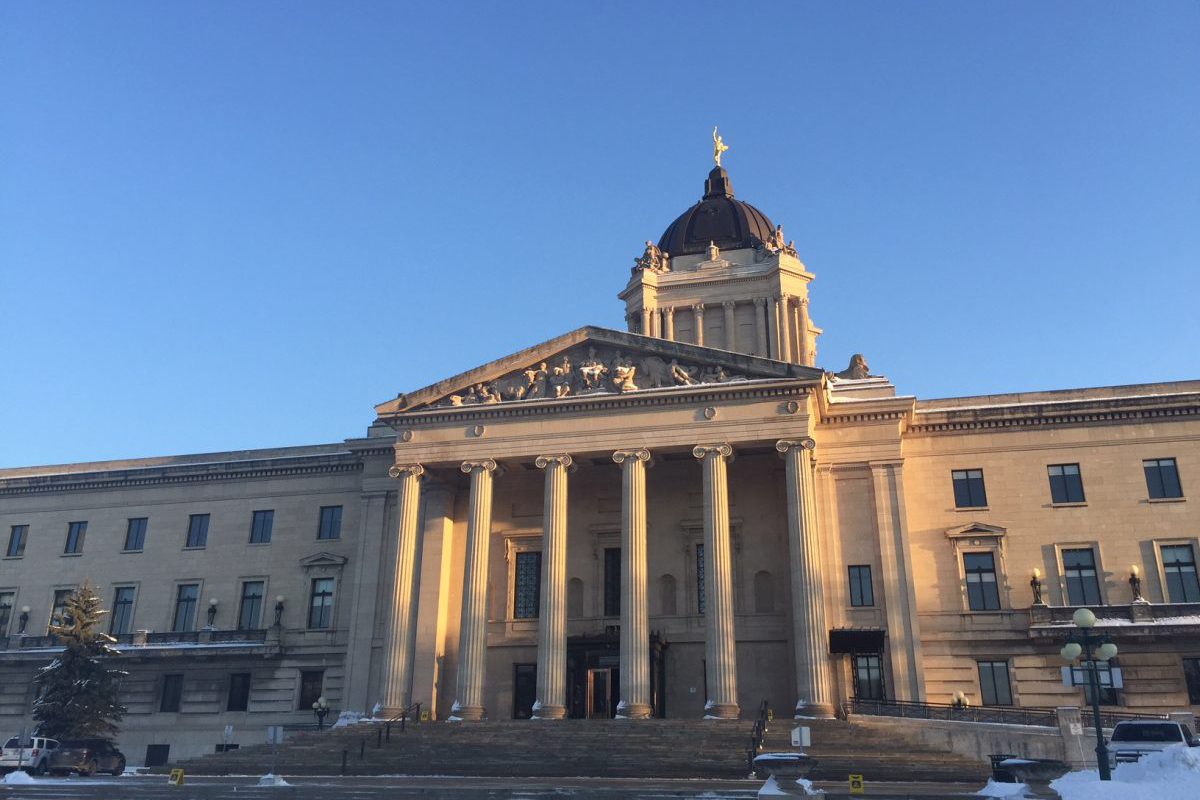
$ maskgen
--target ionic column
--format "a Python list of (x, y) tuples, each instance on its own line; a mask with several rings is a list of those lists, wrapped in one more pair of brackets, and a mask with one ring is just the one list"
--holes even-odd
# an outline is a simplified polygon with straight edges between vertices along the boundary
[(651, 330), (651, 310), (647, 308), (643, 308), (641, 312), (641, 331), (642, 335), (648, 336), (652, 335)]
[(665, 334), (665, 338), (669, 340), (675, 340), (674, 321), (674, 307), (669, 306), (663, 309), (664, 316)]
[(834, 713), (830, 676), (823, 590), (821, 579), (821, 558), (812, 473), (811, 455), (816, 442), (808, 437), (794, 441), (784, 440), (776, 442), (776, 450), (785, 455), (788, 522), (788, 532), (796, 699), (795, 716), (833, 717)]
[(764, 298), (768, 320), (767, 328), (769, 348), (768, 357), (777, 360), (782, 360), (779, 335), (778, 318), (779, 298)]
[(533, 711), (534, 718), (561, 719), (566, 716), (566, 594), (568, 470), (574, 462), (569, 454), (537, 456), (534, 464), (545, 471), (542, 570), (538, 641), (536, 702)]
[(622, 533), (620, 663), (620, 697), (616, 716), (633, 719), (645, 719), (651, 716), (650, 691), (649, 639), (647, 587), (647, 543), (645, 469), (651, 455), (647, 449), (618, 450), (612, 456), (615, 463), (622, 465)]
[(497, 468), (496, 462), (490, 458), (478, 461), (465, 461), (460, 469), (471, 476), (469, 510), (464, 575), (458, 670), (456, 688), (456, 699), (452, 707), (452, 719), (481, 720), (486, 714), (483, 697), (486, 664), (487, 570), (491, 528), (492, 488), (493, 475)]
[(776, 310), (776, 317), (778, 321), (779, 355), (779, 360), (793, 362), (792, 356), (791, 337), (789, 321), (789, 301), (786, 294), (775, 298)]
[(705, 560), (705, 587), (707, 702), (704, 716), (721, 719), (737, 719), (740, 712), (737, 696), (736, 640), (734, 630), (734, 617), (731, 546), (729, 524), (727, 474), (727, 459), (732, 456), (732, 447), (725, 443), (708, 446), (695, 446), (692, 454), (703, 461)]
[(766, 298), (758, 298), (754, 299), (756, 319), (756, 333), (758, 349), (758, 355), (765, 358), (770, 356), (770, 354), (767, 343)]
[(395, 544), (393, 570), (393, 592), (388, 617), (383, 656), (382, 675), (382, 704), (388, 712), (398, 712), (408, 707), (411, 702), (411, 694), (414, 658), (414, 638), (410, 634), (415, 627), (417, 605), (414, 601), (416, 556), (420, 497), (420, 481), (425, 469), (419, 464), (393, 465), (387, 474), (399, 481), (397, 504), (398, 523)]
[(736, 333), (735, 302), (731, 301), (723, 301), (725, 336), (724, 349), (731, 351), (736, 351)]
[(703, 323), (704, 309), (704, 304), (696, 304), (692, 306), (694, 315), (695, 337), (695, 345), (704, 346), (704, 327)]

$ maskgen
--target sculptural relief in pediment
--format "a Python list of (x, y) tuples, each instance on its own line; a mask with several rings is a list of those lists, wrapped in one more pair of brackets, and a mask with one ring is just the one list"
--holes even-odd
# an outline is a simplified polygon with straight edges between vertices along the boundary
[(747, 380), (746, 376), (730, 373), (721, 366), (686, 363), (649, 354), (630, 353), (614, 347), (581, 344), (556, 355), (552, 358), (509, 373), (495, 380), (476, 383), (465, 391), (449, 395), (433, 404), (439, 408), (604, 394), (618, 394), (641, 390), (705, 384), (716, 384)]

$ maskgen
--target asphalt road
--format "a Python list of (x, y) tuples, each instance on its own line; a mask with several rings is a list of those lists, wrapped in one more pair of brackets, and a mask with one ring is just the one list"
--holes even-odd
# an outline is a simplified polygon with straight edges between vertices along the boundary
[[(88, 800), (300, 800), (368, 800), (419, 797), (429, 800), (632, 800), (749, 800), (756, 797), (762, 781), (726, 780), (535, 779), (438, 777), (291, 778), (287, 787), (258, 787), (256, 777), (186, 778), (182, 787), (168, 785), (165, 775), (112, 778), (81, 778), (37, 779), (34, 785), (8, 785), (0, 782), (0, 800), (27, 798), (31, 800), (73, 799)], [(888, 800), (960, 798), (981, 787), (973, 785), (925, 784), (875, 784), (868, 784), (866, 796)], [(850, 797), (846, 784), (818, 784), (830, 798)]]

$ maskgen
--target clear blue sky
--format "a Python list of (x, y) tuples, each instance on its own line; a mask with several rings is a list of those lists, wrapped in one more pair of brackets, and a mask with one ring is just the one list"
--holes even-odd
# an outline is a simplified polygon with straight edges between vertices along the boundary
[(0, 467), (335, 441), (364, 433), (376, 403), (587, 323), (623, 327), (622, 289), (633, 257), (702, 192), (715, 123), (733, 148), (725, 158), (737, 192), (783, 225), (816, 278), (811, 299), (823, 366), (840, 370), (857, 350), (905, 392), (927, 397), (1197, 378), (1200, 334), (1200, 2), (703, 3), (423, 3), (0, 3), (0, 312), (3, 316)]

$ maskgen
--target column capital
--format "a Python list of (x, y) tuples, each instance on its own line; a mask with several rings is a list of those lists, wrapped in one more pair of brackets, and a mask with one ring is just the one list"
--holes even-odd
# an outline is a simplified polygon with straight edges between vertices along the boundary
[(737, 305), (736, 301), (723, 301), (722, 304), (723, 308), (729, 309), (733, 308)]
[(733, 450), (730, 444), (726, 443), (720, 443), (711, 445), (698, 445), (693, 448), (693, 456), (698, 459), (702, 459), (710, 455), (716, 455), (726, 458), (730, 458), (733, 454)]
[(804, 437), (797, 440), (780, 440), (776, 442), (775, 447), (778, 452), (785, 455), (790, 449), (797, 448), (804, 450), (815, 450), (816, 444), (815, 440), (810, 437)]
[(424, 467), (417, 462), (412, 464), (396, 464), (390, 467), (388, 471), (389, 477), (397, 479), (410, 475), (417, 477), (422, 476), (425, 472)]
[(675, 311), (676, 310), (674, 306), (666, 306), (662, 309), (666, 315), (673, 318)]
[(637, 448), (633, 449), (621, 450), (615, 451), (612, 455), (613, 461), (618, 464), (622, 464), (628, 460), (634, 460), (644, 462), (648, 462), (651, 457), (650, 450), (643, 448)]
[(535, 458), (535, 465), (542, 470), (551, 465), (560, 465), (564, 467), (571, 467), (574, 462), (572, 456), (568, 454), (556, 454), (552, 455), (540, 455)]
[(497, 462), (493, 459), (488, 458), (475, 461), (465, 461), (460, 465), (460, 469), (463, 473), (470, 474), (478, 470), (483, 470), (492, 473), (496, 471), (498, 467)]
[(759, 297), (754, 299), (754, 303), (757, 307), (761, 308), (765, 307), (767, 302), (767, 298), (763, 297)]
[(695, 314), (703, 316), (703, 314), (706, 306), (702, 303), (697, 303), (692, 305), (692, 310)]

